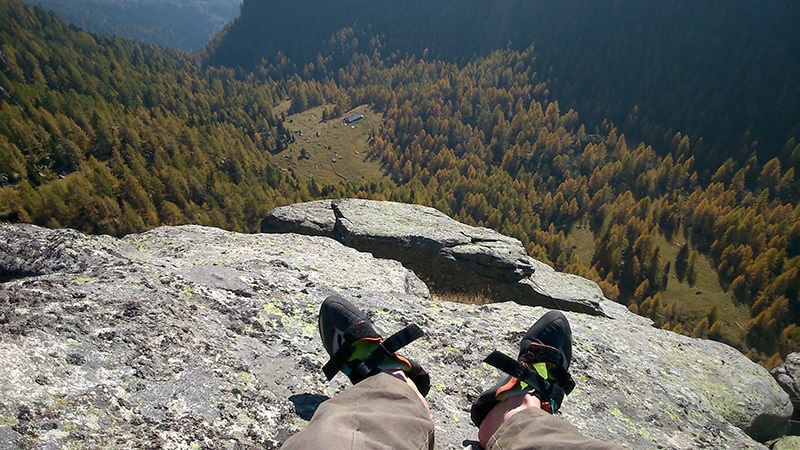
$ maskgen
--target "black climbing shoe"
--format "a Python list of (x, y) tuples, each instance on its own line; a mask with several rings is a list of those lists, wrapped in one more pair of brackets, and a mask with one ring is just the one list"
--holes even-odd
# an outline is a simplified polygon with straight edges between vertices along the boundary
[(319, 314), (319, 329), (323, 345), (331, 358), (322, 369), (329, 381), (340, 371), (346, 374), (354, 384), (380, 372), (382, 368), (394, 366), (403, 370), (408, 378), (415, 383), (420, 393), (424, 396), (430, 391), (430, 376), (415, 362), (396, 354), (396, 351), (423, 335), (422, 329), (412, 324), (384, 340), (375, 329), (369, 319), (357, 308), (348, 301), (337, 295), (332, 295), (323, 302)]
[(473, 403), (471, 410), (471, 419), (475, 425), (479, 426), (494, 406), (502, 400), (516, 394), (531, 393), (541, 401), (543, 410), (555, 415), (559, 409), (564, 397), (572, 391), (575, 385), (568, 371), (572, 355), (571, 329), (565, 316), (559, 311), (549, 311), (536, 322), (525, 334), (520, 344), (520, 350), (517, 361), (496, 350), (483, 361), (510, 375), (491, 388), (482, 393)]

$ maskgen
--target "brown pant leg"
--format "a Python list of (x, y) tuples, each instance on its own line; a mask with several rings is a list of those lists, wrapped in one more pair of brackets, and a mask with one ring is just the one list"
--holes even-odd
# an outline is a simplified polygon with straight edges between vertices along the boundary
[(516, 414), (499, 427), (488, 443), (487, 450), (536, 450), (540, 449), (553, 450), (614, 450), (623, 449), (617, 445), (586, 438), (571, 424), (538, 408), (528, 408)]
[(434, 437), (434, 425), (427, 411), (413, 389), (404, 382), (388, 374), (380, 373), (350, 387), (335, 397), (322, 403), (317, 410), (306, 428), (285, 442), (281, 450), (340, 449), (405, 449), (412, 450), (433, 449)]

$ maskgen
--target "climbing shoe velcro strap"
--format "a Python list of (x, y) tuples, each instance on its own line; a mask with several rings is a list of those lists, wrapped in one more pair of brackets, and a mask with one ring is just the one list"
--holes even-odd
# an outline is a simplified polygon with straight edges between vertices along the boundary
[(563, 355), (561, 351), (551, 346), (532, 342), (520, 356), (520, 361), (529, 364), (533, 364), (542, 362), (549, 363), (555, 366), (561, 366), (563, 358)]
[[(344, 333), (350, 344), (341, 347), (323, 367), (323, 372), (330, 381), (345, 364), (349, 369), (351, 379), (357, 382), (377, 372), (379, 365), (385, 360), (393, 356), (398, 350), (424, 335), (423, 331), (416, 324), (411, 324), (386, 339), (379, 342), (375, 349), (370, 352), (363, 360), (348, 361), (353, 351), (352, 343), (356, 341), (349, 341), (348, 332)], [(360, 339), (365, 338), (362, 332)]]
[(322, 369), (328, 381), (332, 380), (335, 375), (340, 371), (340, 365), (335, 362), (333, 358), (324, 365)]
[(365, 321), (361, 321), (347, 328), (343, 333), (344, 342), (332, 356), (330, 360), (323, 366), (323, 372), (329, 381), (334, 377), (341, 367), (347, 364), (349, 359), (352, 354), (354, 349), (353, 344), (358, 341), (365, 338), (380, 339), (375, 333), (371, 325)]
[(377, 347), (368, 355), (364, 358), (363, 363), (367, 368), (372, 369), (376, 367), (386, 359), (392, 357), (398, 350), (424, 335), (423, 331), (415, 324), (411, 324), (379, 343)]
[(542, 362), (549, 363), (548, 368), (548, 372), (555, 380), (558, 385), (564, 390), (565, 394), (569, 394), (574, 388), (575, 384), (570, 375), (563, 367), (563, 361), (564, 357), (562, 352), (554, 347), (533, 342), (520, 357), (520, 361), (528, 365)]
[(539, 393), (547, 395), (552, 388), (551, 384), (546, 381), (537, 373), (533, 371), (526, 365), (498, 351), (493, 351), (490, 355), (485, 358), (484, 362), (520, 380), (524, 381)]
[(575, 386), (575, 383), (570, 374), (566, 371), (560, 366), (548, 369), (550, 374), (554, 377), (558, 386), (563, 390), (565, 395), (567, 395), (571, 393)]

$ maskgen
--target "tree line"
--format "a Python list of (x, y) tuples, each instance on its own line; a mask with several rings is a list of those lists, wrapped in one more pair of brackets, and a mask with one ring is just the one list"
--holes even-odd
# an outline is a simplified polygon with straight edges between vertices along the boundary
[[(688, 334), (725, 340), (770, 367), (800, 344), (797, 270), (800, 266), (800, 210), (794, 197), (799, 188), (792, 165), (786, 167), (777, 157), (760, 164), (754, 152), (742, 164), (728, 158), (704, 183), (693, 155), (691, 138), (676, 132), (664, 157), (644, 143), (632, 143), (610, 123), (604, 123), (601, 134), (588, 134), (575, 110), (562, 111), (549, 88), (551, 82), (539, 79), (535, 67), (536, 52), (532, 49), (499, 51), (464, 65), (407, 58), (388, 67), (379, 54), (357, 56), (333, 78), (311, 79), (293, 87), (293, 92), (314, 91), (331, 104), (344, 88), (354, 104), (368, 103), (384, 112), (384, 120), (375, 132), (371, 152), (382, 160), (397, 187), (384, 195), (388, 199), (432, 205), (460, 221), (492, 228), (520, 239), (532, 255), (559, 268), (598, 281), (606, 295), (653, 319), (657, 325)], [(747, 305), (750, 317), (742, 324), (720, 322), (717, 306), (700, 317), (690, 317), (683, 306), (689, 299), (662, 300), (671, 278), (694, 285), (698, 255), (709, 257), (722, 287), (730, 292), (730, 303)], [(577, 257), (572, 233), (576, 227), (589, 227), (595, 238), (595, 252), (588, 264)], [(682, 243), (675, 261), (662, 257), (662, 241)]]
[(271, 164), (267, 150), (276, 146), (275, 123), (270, 105), (284, 94), (273, 83), (239, 80), (231, 69), (201, 70), (198, 60), (181, 53), (121, 39), (90, 35), (60, 21), (42, 9), (25, 7), (19, 1), (2, 1), (0, 95), (0, 187), (0, 216), (5, 220), (32, 222), (52, 227), (70, 227), (92, 233), (125, 234), (164, 224), (198, 223), (251, 232), (262, 215), (273, 206), (312, 198), (306, 188)]
[(234, 19), (239, 12), (239, 0), (216, 0), (200, 2), (185, 0), (127, 0), (123, 1), (105, 0), (27, 0), (31, 4), (37, 4), (55, 12), (64, 20), (90, 32), (111, 36), (118, 36), (186, 51), (201, 49), (228, 22)]
[[(629, 138), (608, 121), (588, 132), (577, 111), (560, 106), (548, 81), (536, 70), (537, 51), (533, 48), (500, 50), (462, 64), (380, 52), (378, 42), (370, 53), (360, 53), (355, 29), (339, 30), (327, 44), (331, 50), (289, 76), (286, 59), (277, 58), (251, 70), (204, 66), (201, 58), (125, 40), (87, 34), (61, 22), (42, 9), (27, 7), (17, 0), (0, 1), (0, 219), (120, 235), (164, 224), (195, 223), (242, 231), (255, 231), (263, 214), (274, 206), (313, 199), (351, 196), (426, 204), (466, 223), (489, 227), (520, 239), (531, 255), (556, 267), (597, 281), (607, 296), (675, 331), (727, 341), (766, 366), (776, 365), (787, 353), (800, 349), (798, 290), (800, 263), (800, 213), (794, 193), (799, 192), (793, 164), (777, 159), (762, 161), (752, 152), (744, 162), (726, 161), (705, 179), (692, 152), (697, 143), (682, 133), (674, 133), (664, 157), (651, 146)], [(326, 186), (278, 169), (270, 158), (282, 142), (283, 118), (275, 115), (271, 106), (288, 97), (295, 111), (321, 104), (331, 116), (365, 103), (384, 116), (371, 135), (370, 151), (386, 168), (387, 178)], [(726, 322), (714, 306), (700, 316), (687, 313), (688, 298), (668, 298), (670, 283), (695, 283), (701, 258), (708, 258), (721, 286), (728, 290), (730, 305), (746, 305), (747, 316), (741, 324)], [(588, 230), (593, 240), (590, 258), (581, 258), (575, 230)], [(681, 247), (675, 258), (666, 257), (667, 244)]]
[(627, 136), (650, 143), (664, 157), (677, 131), (691, 138), (698, 174), (705, 182), (726, 159), (745, 160), (755, 151), (762, 163), (777, 156), (797, 169), (800, 162), (800, 88), (800, 52), (796, 51), (800, 36), (800, 3), (780, 0), (682, 0), (675, 2), (643, 2), (635, 0), (600, 2), (577, 0), (554, 2), (519, 0), (453, 0), (375, 2), (307, 0), (292, 3), (269, 0), (243, 0), (242, 13), (208, 48), (208, 62), (212, 65), (240, 66), (251, 69), (283, 59), (272, 78), (299, 73), (312, 62), (317, 79), (325, 75), (318, 64), (319, 55), (334, 55), (327, 65), (330, 77), (349, 62), (347, 54), (330, 47), (330, 37), (347, 26), (354, 31), (346, 46), (368, 56), (377, 51), (385, 55), (440, 60), (462, 64), (505, 48), (522, 51), (534, 43), (538, 53), (531, 65), (543, 79), (551, 80), (549, 87), (564, 107), (579, 110), (589, 131), (601, 130), (603, 121), (613, 121)]

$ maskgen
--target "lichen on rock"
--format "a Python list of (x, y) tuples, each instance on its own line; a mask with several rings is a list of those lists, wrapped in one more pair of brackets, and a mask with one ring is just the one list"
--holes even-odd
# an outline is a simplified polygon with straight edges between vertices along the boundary
[[(323, 299), (335, 291), (361, 307), (386, 334), (414, 321), (426, 331), (426, 336), (403, 350), (432, 373), (431, 409), (437, 426), (437, 448), (460, 448), (477, 435), (469, 420), (469, 403), (500, 374), (480, 361), (495, 348), (513, 355), (520, 336), (547, 309), (508, 302), (481, 306), (432, 301), (424, 284), (400, 263), (359, 252), (327, 237), (280, 234), (246, 235), (197, 226), (165, 227), (120, 239), (83, 235), (73, 231), (0, 224), (0, 269), (9, 274), (0, 285), (0, 448), (126, 448), (165, 447), (275, 448), (305, 425), (319, 403), (348, 387), (346, 377), (338, 376), (329, 384), (320, 371), (327, 358), (316, 333), (316, 313)], [(590, 437), (612, 440), (628, 448), (764, 448), (744, 432), (760, 424), (775, 434), (791, 413), (789, 398), (767, 372), (728, 346), (662, 331), (620, 308), (610, 318), (567, 312), (576, 339), (572, 370), (579, 384), (563, 405), (562, 415)]]

